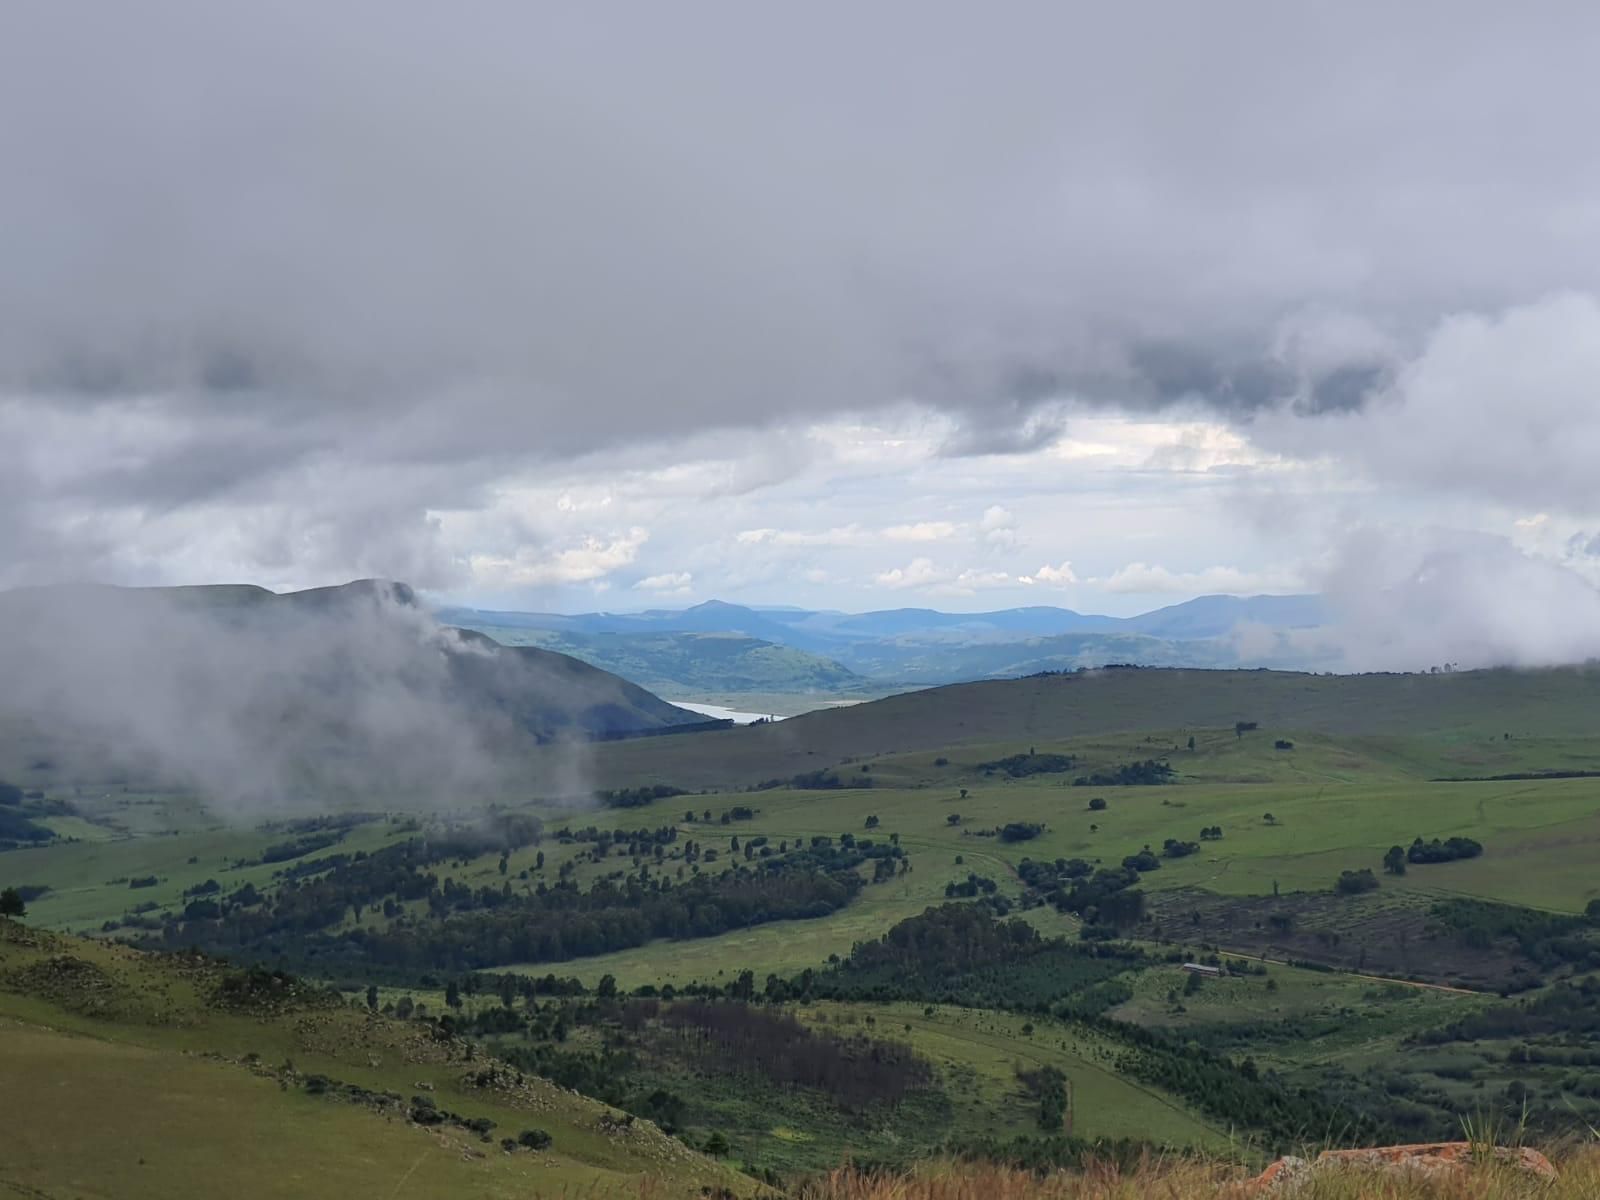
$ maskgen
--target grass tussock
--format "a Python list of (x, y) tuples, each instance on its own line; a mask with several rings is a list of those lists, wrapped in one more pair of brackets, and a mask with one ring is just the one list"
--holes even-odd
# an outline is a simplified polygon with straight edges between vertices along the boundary
[(791, 1192), (804, 1200), (1248, 1200), (1257, 1196), (1294, 1197), (1298, 1200), (1593, 1200), (1600, 1195), (1600, 1149), (1586, 1148), (1557, 1159), (1560, 1176), (1553, 1184), (1513, 1168), (1485, 1162), (1431, 1177), (1415, 1171), (1384, 1171), (1351, 1167), (1321, 1171), (1299, 1186), (1263, 1191), (1253, 1186), (1254, 1177), (1231, 1166), (1187, 1160), (1148, 1160), (1128, 1170), (1109, 1165), (1045, 1174), (998, 1166), (947, 1164), (906, 1173), (865, 1173), (845, 1168), (814, 1179)]

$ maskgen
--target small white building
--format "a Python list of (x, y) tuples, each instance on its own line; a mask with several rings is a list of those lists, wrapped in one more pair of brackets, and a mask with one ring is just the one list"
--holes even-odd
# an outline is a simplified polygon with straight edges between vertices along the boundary
[(1223, 969), (1220, 967), (1190, 962), (1186, 962), (1181, 966), (1184, 971), (1194, 974), (1215, 978), (1223, 976)]

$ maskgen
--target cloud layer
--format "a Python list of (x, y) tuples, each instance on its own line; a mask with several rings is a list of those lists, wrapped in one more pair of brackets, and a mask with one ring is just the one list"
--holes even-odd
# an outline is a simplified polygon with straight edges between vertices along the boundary
[[(552, 8), (483, 0), (449, 11), (376, 4), (235, 6), (159, 0), (88, 14), (69, 5), (8, 5), (0, 15), (0, 393), (0, 585), (87, 576), (137, 582), (246, 579), (286, 586), (381, 574), (465, 598), (569, 605), (611, 588), (632, 597), (724, 595), (867, 606), (875, 596), (1139, 606), (1188, 591), (1282, 589), (1316, 581), (1358, 528), (1463, 530), (1452, 563), (1504, 564), (1494, 541), (1587, 587), (1600, 507), (1589, 482), (1600, 446), (1600, 159), (1583, 152), (1599, 87), (1588, 63), (1600, 13), (1561, 3), (1533, 22), (1505, 5), (1120, 5), (901, 3), (777, 10), (710, 0)], [(1586, 632), (1590, 611), (1549, 587), (1550, 620)], [(1496, 644), (1494, 624), (1444, 627)], [(1418, 548), (1414, 571), (1443, 569)]]

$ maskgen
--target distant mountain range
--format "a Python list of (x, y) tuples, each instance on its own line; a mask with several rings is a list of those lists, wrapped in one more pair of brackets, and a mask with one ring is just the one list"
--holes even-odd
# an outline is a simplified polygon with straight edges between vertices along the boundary
[[(435, 614), (442, 623), (475, 630), (510, 645), (536, 645), (566, 653), (670, 696), (751, 693), (870, 693), (904, 687), (1030, 674), (1117, 662), (1167, 666), (1222, 667), (1245, 665), (1311, 667), (1320, 665), (1285, 634), (1327, 624), (1327, 606), (1319, 595), (1233, 597), (1213, 594), (1123, 619), (1044, 605), (968, 614), (909, 607), (855, 614), (794, 608), (754, 608), (714, 600), (683, 609), (659, 609), (633, 613), (556, 614), (445, 608)], [(1250, 630), (1248, 658), (1241, 653), (1240, 629)]]

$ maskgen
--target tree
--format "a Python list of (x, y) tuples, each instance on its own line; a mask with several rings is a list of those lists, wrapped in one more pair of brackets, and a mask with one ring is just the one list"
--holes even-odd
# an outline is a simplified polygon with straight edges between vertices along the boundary
[(1268, 812), (1263, 815), (1263, 821), (1269, 826), (1277, 824), (1277, 819), (1272, 813)]
[(1093, 797), (1088, 803), (1088, 811), (1104, 811), (1107, 807), (1107, 801), (1102, 797)]
[(705, 1153), (714, 1157), (722, 1157), (729, 1153), (730, 1147), (726, 1137), (719, 1131), (713, 1131), (705, 1143)]
[(614, 975), (608, 973), (602, 976), (596, 987), (596, 994), (599, 999), (610, 999), (615, 997), (617, 993), (617, 981)]
[(868, 829), (876, 828), (879, 824), (879, 817), (874, 814), (869, 814), (865, 820), (864, 827)]
[(445, 1002), (451, 1009), (460, 1009), (462, 1005), (462, 999), (459, 984), (454, 980), (450, 980), (447, 984), (445, 992)]
[(20, 892), (14, 887), (6, 887), (0, 894), (0, 916), (15, 918), (20, 918), (26, 915), (26, 905)]
[(1386, 872), (1397, 876), (1406, 874), (1406, 851), (1400, 845), (1393, 845), (1385, 854), (1383, 860), (1383, 867)]
[(1368, 867), (1356, 871), (1344, 870), (1336, 882), (1336, 890), (1342, 894), (1352, 895), (1374, 890), (1379, 887), (1379, 882)]
[(378, 989), (375, 984), (369, 984), (366, 993), (366, 1003), (369, 1010), (374, 1012), (378, 1009), (379, 995)]
[(961, 822), (961, 816), (957, 813), (951, 813), (946, 816), (947, 824), (951, 826), (958, 826)]
[(1190, 735), (1187, 742), (1187, 747), (1190, 752), (1194, 751), (1196, 745), (1194, 736)]

